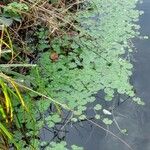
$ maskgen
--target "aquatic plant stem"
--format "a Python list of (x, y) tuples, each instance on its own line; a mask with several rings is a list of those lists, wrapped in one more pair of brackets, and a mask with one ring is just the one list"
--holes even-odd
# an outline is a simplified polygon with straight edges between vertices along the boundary
[(119, 137), (112, 132), (106, 129), (100, 125), (93, 121), (88, 119), (87, 117), (86, 120), (87, 120), (99, 128), (100, 128), (108, 133), (120, 141), (124, 144), (131, 150), (133, 150), (133, 149), (129, 144)]

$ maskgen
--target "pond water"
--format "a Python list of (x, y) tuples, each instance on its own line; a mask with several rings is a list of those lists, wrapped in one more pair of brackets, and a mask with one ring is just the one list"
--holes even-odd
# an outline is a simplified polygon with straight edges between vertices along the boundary
[[(145, 107), (137, 106), (129, 100), (125, 102), (114, 110), (114, 117), (115, 123), (108, 129), (114, 133), (119, 137), (125, 141), (131, 146), (133, 150), (150, 150), (150, 81), (149, 77), (150, 73), (150, 40), (141, 40), (139, 39), (134, 41), (134, 44), (137, 50), (137, 51), (134, 55), (133, 61), (134, 65), (134, 73), (132, 78), (132, 82), (136, 90), (137, 95), (143, 99), (146, 103)], [(67, 142), (71, 145), (71, 144), (75, 144), (79, 146), (83, 146), (85, 150), (127, 150), (129, 149), (125, 144), (121, 142), (113, 136), (101, 129), (91, 124), (87, 121), (80, 124), (75, 124), (68, 127), (69, 133), (67, 133), (66, 138)], [(150, 0), (144, 0), (144, 2), (137, 7), (145, 12), (140, 18), (139, 24), (141, 25), (141, 34), (149, 36), (150, 34)], [(127, 136), (120, 133), (119, 128), (122, 129), (128, 128)]]

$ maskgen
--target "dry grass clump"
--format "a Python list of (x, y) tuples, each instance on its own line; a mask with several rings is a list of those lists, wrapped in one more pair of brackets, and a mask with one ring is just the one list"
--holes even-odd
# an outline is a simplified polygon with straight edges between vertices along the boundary
[[(25, 29), (39, 25), (47, 26), (49, 29), (50, 33), (54, 35), (57, 34), (65, 34), (71, 29), (72, 29), (76, 28), (74, 24), (74, 16), (77, 11), (78, 11), (79, 7), (80, 4), (83, 3), (83, 0), (55, 0), (57, 2), (51, 2), (48, 0), (21, 0), (21, 3), (25, 3), (29, 8), (29, 11), (27, 12), (20, 12), (24, 17), (23, 21), (20, 24), (17, 29), (17, 31), (21, 29)], [(50, 0), (53, 1), (55, 1), (54, 0)]]

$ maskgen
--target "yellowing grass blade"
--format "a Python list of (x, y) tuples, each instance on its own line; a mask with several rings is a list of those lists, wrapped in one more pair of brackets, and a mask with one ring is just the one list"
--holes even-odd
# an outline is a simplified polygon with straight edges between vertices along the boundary
[(1, 31), (0, 44), (0, 56), (1, 58), (2, 48), (2, 44), (4, 32), (4, 25), (1, 25), (2, 30)]
[[(13, 57), (13, 52), (14, 54), (13, 48), (12, 39), (11, 41), (10, 35), (7, 29), (4, 25), (1, 25), (2, 31), (1, 29), (0, 43), (0, 58), (2, 53), (2, 48), (3, 44), (10, 50), (12, 54), (12, 59)], [(8, 39), (8, 43), (5, 42), (4, 36), (5, 34), (7, 39)]]
[[(70, 108), (65, 104), (58, 102), (60, 101), (54, 100), (54, 99), (39, 92), (35, 91), (28, 87), (18, 83), (19, 82), (15, 82), (13, 79), (6, 75), (2, 73), (0, 73), (0, 77), (1, 77), (8, 81), (9, 82), (13, 83), (16, 87), (18, 86), (23, 88), (34, 93), (43, 97), (44, 98), (48, 99), (53, 102), (53, 103), (58, 105), (64, 108), (65, 109), (72, 111), (75, 111)], [(27, 108), (24, 103), (24, 102), (23, 98), (22, 101), (25, 107)]]
[[(10, 112), (10, 116), (12, 122), (13, 114), (13, 110), (10, 97), (9, 96), (6, 85), (5, 84), (2, 80), (0, 80), (0, 84), (2, 88), (3, 93), (5, 98), (5, 101), (6, 111), (8, 115)], [(8, 121), (7, 119), (6, 121)]]
[(10, 36), (6, 27), (5, 26), (4, 30), (6, 34), (9, 41), (10, 48), (12, 53), (12, 59), (13, 57), (13, 52), (14, 54), (12, 41), (10, 37)]
[(16, 92), (19, 98), (22, 105), (26, 110), (27, 112), (28, 110), (28, 109), (26, 105), (25, 104), (24, 99), (23, 99), (19, 90), (17, 86), (14, 81), (10, 80), (12, 81), (10, 81)]

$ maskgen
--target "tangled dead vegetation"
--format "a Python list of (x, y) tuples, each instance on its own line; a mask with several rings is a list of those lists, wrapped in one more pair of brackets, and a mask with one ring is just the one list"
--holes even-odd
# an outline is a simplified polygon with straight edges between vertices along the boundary
[(81, 0), (74, 0), (76, 1), (68, 0), (56, 0), (55, 2), (52, 0), (50, 1), (46, 0), (26, 0), (28, 1), (23, 0), (19, 2), (27, 5), (29, 9), (27, 12), (19, 11), (17, 12), (23, 15), (23, 19), (21, 23), (16, 27), (16, 31), (17, 33), (20, 29), (21, 30), (33, 27), (39, 25), (47, 26), (48, 27), (51, 34), (54, 35), (66, 34), (70, 29), (75, 29), (74, 18), (75, 12), (77, 12), (80, 7), (80, 3), (81, 4), (85, 1)]

